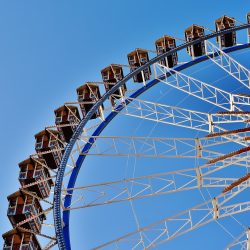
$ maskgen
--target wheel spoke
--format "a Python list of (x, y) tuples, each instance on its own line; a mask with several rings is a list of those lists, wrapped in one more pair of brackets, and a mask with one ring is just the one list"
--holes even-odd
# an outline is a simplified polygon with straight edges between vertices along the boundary
[(218, 126), (219, 124), (234, 123), (244, 123), (249, 120), (250, 114), (246, 112), (245, 113), (229, 112), (214, 114), (210, 114), (202, 112), (171, 106), (143, 100), (129, 98), (128, 101), (129, 105), (124, 103), (125, 107), (121, 113), (123, 115), (139, 118), (156, 122), (161, 123), (173, 125), (186, 128), (206, 132), (208, 133), (213, 132), (225, 131), (222, 127)]
[[(83, 148), (81, 155), (118, 156), (148, 157), (157, 158), (199, 158), (209, 160), (217, 160), (217, 157), (222, 157), (227, 158), (249, 151), (248, 142), (243, 138), (239, 136), (235, 139), (229, 138), (212, 137), (198, 138), (170, 138), (156, 137), (157, 138), (142, 137), (109, 136), (108, 136), (82, 136), (81, 138), (91, 144), (96, 146), (90, 150), (87, 148), (85, 152)], [(223, 154), (209, 148), (211, 147), (228, 143), (233, 143), (242, 144), (246, 147), (241, 148), (237, 151), (227, 154)]]
[(244, 250), (249, 250), (250, 248), (250, 230), (249, 228), (247, 229), (235, 239), (226, 247), (226, 250), (233, 250), (237, 249)]
[[(151, 175), (134, 178), (96, 184), (80, 187), (65, 189), (65, 195), (72, 195), (72, 191), (78, 191), (78, 193), (74, 195), (77, 199), (64, 209), (69, 210), (100, 205), (110, 204), (118, 202), (144, 198), (147, 197), (160, 195), (187, 190), (204, 187), (208, 188), (213, 187), (218, 187), (229, 186), (229, 184), (235, 181), (235, 178), (210, 177), (209, 175), (213, 174), (221, 170), (231, 166), (243, 167), (248, 169), (250, 160), (248, 151), (235, 151), (235, 152), (219, 156), (205, 163), (197, 168), (186, 169), (182, 170), (155, 174)], [(84, 205), (73, 206), (74, 204), (79, 202)], [(133, 186), (133, 192), (130, 191)]]
[[(4, 239), (12, 248), (16, 244), (26, 243), (27, 235), (31, 235), (29, 241), (39, 245), (35, 235), (46, 238), (44, 249), (49, 249), (58, 244), (60, 249), (70, 249), (69, 222), (70, 210), (124, 202), (116, 205), (130, 206), (137, 227), (136, 231), (97, 247), (95, 249), (104, 247), (132, 249), (149, 249), (215, 220), (250, 210), (250, 203), (245, 196), (238, 195), (249, 187), (250, 139), (250, 112), (243, 108), (250, 106), (250, 95), (232, 93), (180, 72), (201, 62), (210, 60), (220, 67), (246, 87), (249, 88), (249, 70), (226, 53), (249, 47), (249, 43), (221, 50), (206, 39), (216, 38), (220, 40), (231, 32), (250, 27), (250, 23), (236, 27), (229, 26), (227, 31), (217, 31), (213, 34), (205, 35), (204, 27), (193, 25), (184, 31), (187, 43), (176, 46), (176, 38), (165, 36), (156, 42), (157, 56), (150, 60), (148, 54), (151, 50), (137, 49), (128, 55), (130, 73), (124, 76), (123, 65), (112, 64), (101, 71), (103, 82), (88, 82), (77, 89), (78, 101), (67, 103), (54, 111), (56, 116), (55, 123), (36, 135), (36, 154), (31, 156), (31, 164), (26, 160), (19, 164), (21, 171), (19, 178), (21, 185), (20, 191), (10, 195), (8, 215), (14, 230), (5, 234)], [(134, 200), (189, 190), (201, 190), (206, 188), (211, 198), (210, 190), (221, 194), (214, 198), (180, 213), (144, 227), (140, 226), (141, 222), (134, 205), (146, 203), (147, 199), (133, 203)], [(98, 176), (99, 183), (75, 187), (77, 177), (86, 156), (122, 157), (127, 157), (127, 165), (121, 169), (114, 169), (113, 178), (120, 170), (127, 178), (113, 181), (108, 172)], [(148, 137), (125, 136), (131, 135), (131, 131), (125, 127), (124, 136), (100, 136), (102, 132), (118, 114), (154, 122), (153, 127)], [(155, 102), (156, 95), (144, 95), (154, 101), (142, 100), (137, 98), (159, 82), (164, 83), (167, 88), (186, 96), (175, 107)], [(191, 136), (197, 131), (195, 136), (206, 136), (201, 138), (175, 138), (174, 132), (172, 138), (151, 137), (158, 123), (184, 128), (183, 132)], [(177, 107), (186, 104), (188, 95), (198, 99), (201, 110), (207, 108), (205, 112)], [(138, 157), (159, 159), (149, 172), (145, 169), (136, 169), (137, 162), (148, 162), (153, 159), (138, 159)], [(184, 63), (178, 61), (179, 52), (185, 48), (194, 60)], [(157, 167), (167, 167), (171, 172), (158, 172)], [(181, 162), (180, 157), (184, 167), (191, 167), (180, 170), (174, 164)], [(111, 169), (115, 167), (125, 159), (115, 159)], [(56, 231), (56, 236), (51, 236), (46, 233), (51, 228)], [(249, 248), (249, 242), (239, 240), (241, 246)], [(54, 221), (45, 223), (46, 217)], [(165, 101), (173, 101), (174, 99), (166, 97)], [(137, 120), (130, 119), (129, 122), (137, 123)], [(106, 209), (116, 209), (114, 205)], [(98, 89), (101, 84), (105, 89)], [(143, 176), (137, 177), (139, 171)], [(163, 132), (159, 130), (155, 136)], [(102, 211), (107, 207), (99, 207)], [(48, 214), (53, 210), (54, 215)], [(122, 218), (125, 224), (129, 223)], [(237, 126), (242, 127), (236, 131)], [(32, 246), (28, 243), (26, 248)], [(237, 201), (243, 199), (242, 203)], [(159, 162), (164, 162), (163, 166)]]
[[(249, 201), (234, 203), (229, 202), (239, 194), (245, 190), (249, 187), (249, 181), (243, 183), (232, 190), (228, 193), (220, 195), (204, 203), (198, 205), (182, 212), (174, 216), (166, 218), (160, 221), (151, 224), (151, 225), (141, 228), (138, 230), (94, 248), (95, 249), (99, 249), (112, 246), (117, 247), (117, 249), (134, 249), (135, 246), (139, 246), (141, 247), (144, 245), (147, 249), (155, 247), (165, 242), (173, 239), (183, 234), (205, 225), (210, 222), (214, 221), (221, 218), (236, 214), (245, 212), (250, 210), (250, 203)], [(144, 236), (141, 239), (140, 233)]]
[[(205, 42), (207, 51), (206, 51), (208, 58), (233, 77), (241, 83), (248, 88), (250, 88), (250, 81), (249, 76), (250, 78), (250, 73), (248, 69), (242, 65), (222, 50), (209, 41), (207, 39)], [(218, 56), (216, 57), (213, 55), (217, 54)]]
[(74, 197), (76, 198), (69, 207), (64, 208), (64, 210), (72, 210), (86, 208), (103, 205), (109, 205), (114, 203), (146, 198), (154, 196), (166, 195), (175, 192), (180, 192), (200, 188), (225, 188), (237, 180), (237, 178), (213, 177), (202, 177), (198, 169), (193, 168), (180, 171), (159, 174), (137, 178), (127, 179), (114, 182), (101, 183), (89, 186), (80, 187), (76, 187), (72, 189), (66, 189), (65, 192), (74, 190)]
[[(188, 94), (196, 97), (204, 101), (219, 107), (219, 108), (230, 111), (234, 110), (233, 101), (233, 95), (230, 93), (215, 87), (211, 85), (182, 73), (177, 71), (173, 69), (168, 68), (161, 64), (157, 63), (153, 65), (155, 74), (155, 78), (169, 86), (173, 87)], [(162, 78), (162, 73), (166, 77)], [(167, 77), (170, 73), (171, 78)]]

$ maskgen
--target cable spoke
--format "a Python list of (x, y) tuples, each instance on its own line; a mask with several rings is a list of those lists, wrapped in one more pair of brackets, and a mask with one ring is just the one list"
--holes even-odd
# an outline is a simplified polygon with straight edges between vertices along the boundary
[[(145, 244), (146, 249), (152, 248), (157, 246), (165, 242), (173, 239), (183, 234), (205, 225), (210, 222), (217, 220), (217, 219), (240, 213), (245, 212), (250, 210), (250, 203), (249, 201), (234, 203), (229, 202), (239, 194), (245, 190), (249, 187), (249, 182), (247, 181), (236, 187), (226, 194), (222, 194), (208, 201), (191, 208), (180, 213), (176, 215), (151, 224), (151, 225), (141, 228), (138, 230), (94, 248), (95, 249), (99, 249), (112, 246), (118, 249), (136, 249), (135, 246), (141, 247)], [(141, 232), (144, 235), (142, 240), (140, 236)]]
[(220, 155), (220, 153), (210, 150), (205, 148), (201, 150), (199, 146), (199, 139), (179, 138), (162, 138), (134, 137), (104, 136), (94, 136), (90, 137), (83, 137), (87, 140), (96, 145), (90, 152), (86, 151), (81, 153), (83, 155), (115, 156), (127, 156), (161, 158), (203, 158), (208, 160)]
[[(225, 188), (237, 180), (237, 178), (206, 177), (202, 177), (197, 168), (188, 169), (166, 173), (162, 173), (149, 176), (127, 179), (113, 182), (109, 182), (88, 186), (64, 190), (67, 192), (73, 190), (79, 193), (74, 193), (75, 200), (72, 203), (70, 207), (63, 208), (66, 210), (70, 210), (86, 208), (95, 206), (104, 205), (150, 197), (169, 194), (174, 192), (178, 192), (200, 188)], [(76, 206), (74, 205), (77, 203), (81, 203)], [(130, 191), (132, 186), (134, 190)]]
[[(216, 159), (212, 161), (210, 160), (200, 167), (169, 172), (159, 173), (151, 175), (134, 178), (95, 184), (81, 187), (65, 189), (65, 195), (72, 195), (72, 191), (78, 191), (78, 194), (74, 193), (75, 200), (71, 203), (70, 207), (65, 208), (65, 210), (69, 210), (101, 205), (130, 200), (139, 199), (147, 197), (160, 195), (203, 187), (207, 188), (228, 186), (236, 180), (235, 178), (208, 177), (212, 174), (233, 165), (239, 167), (249, 168), (249, 163), (250, 161), (248, 152), (240, 152), (236, 151), (232, 156), (232, 153), (220, 156)], [(83, 205), (75, 207), (73, 205), (80, 202)], [(129, 192), (129, 191), (133, 185), (133, 192)]]
[(244, 250), (250, 250), (250, 230), (249, 228), (241, 234), (226, 247), (226, 250), (233, 250), (237, 249)]
[(90, 150), (88, 149), (82, 151), (81, 155), (117, 156), (149, 157), (156, 158), (200, 158), (208, 160), (212, 160), (225, 156), (224, 158), (232, 157), (234, 155), (223, 154), (210, 149), (210, 147), (227, 143), (235, 142), (241, 145), (241, 140), (245, 147), (234, 153), (235, 155), (249, 151), (248, 142), (245, 138), (238, 136), (236, 139), (229, 136), (228, 138), (213, 137), (197, 138), (168, 138), (158, 137), (154, 138), (144, 137), (136, 137), (114, 136), (82, 136), (81, 138), (91, 144), (96, 146)]

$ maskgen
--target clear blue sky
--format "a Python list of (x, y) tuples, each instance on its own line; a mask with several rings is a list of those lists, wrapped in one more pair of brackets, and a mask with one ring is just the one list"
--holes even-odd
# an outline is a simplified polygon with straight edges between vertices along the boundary
[(140, 0), (135, 1), (129, 0), (119, 1), (115, 0), (97, 1), (76, 0), (72, 1), (60, 0), (49, 1), (13, 0), (6, 1), (0, 0), (0, 104), (1, 108), (0, 139), (1, 185), (0, 230), (1, 234), (10, 229), (10, 224), (6, 216), (7, 206), (6, 196), (17, 190), (19, 186), (18, 177), (18, 163), (34, 152), (34, 134), (41, 130), (47, 125), (51, 125), (54, 121), (53, 110), (65, 102), (77, 100), (75, 89), (85, 81), (101, 80), (99, 71), (110, 63), (126, 63), (126, 54), (136, 48), (154, 48), (154, 41), (165, 33), (178, 37), (183, 37), (183, 30), (190, 25), (196, 23), (214, 29), (213, 20), (225, 14), (232, 16), (244, 22), (246, 13), (250, 10), (250, 4), (248, 0), (234, 1), (223, 0), (210, 2), (193, 0), (188, 1)]

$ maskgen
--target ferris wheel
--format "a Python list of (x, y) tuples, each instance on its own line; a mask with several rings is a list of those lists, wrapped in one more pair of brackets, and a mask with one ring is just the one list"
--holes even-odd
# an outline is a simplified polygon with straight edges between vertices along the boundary
[[(224, 233), (230, 235), (231, 241), (220, 244), (226, 249), (250, 249), (250, 222), (247, 216), (250, 209), (249, 191), (250, 185), (250, 108), (250, 72), (246, 55), (250, 46), (250, 12), (245, 23), (239, 22), (234, 18), (225, 15), (215, 20), (215, 31), (199, 25), (193, 24), (184, 31), (185, 40), (166, 35), (156, 40), (154, 49), (137, 48), (127, 55), (128, 64), (110, 64), (101, 71), (102, 80), (85, 83), (77, 89), (77, 101), (67, 102), (55, 110), (55, 124), (47, 127), (35, 135), (35, 147), (36, 153), (19, 163), (19, 179), (21, 186), (19, 190), (8, 196), (9, 205), (7, 214), (13, 229), (3, 234), (4, 244), (3, 249), (49, 249), (55, 247), (62, 249), (181, 249), (181, 242), (187, 234), (193, 240), (201, 229), (213, 224)], [(186, 249), (196, 249), (191, 246)]]

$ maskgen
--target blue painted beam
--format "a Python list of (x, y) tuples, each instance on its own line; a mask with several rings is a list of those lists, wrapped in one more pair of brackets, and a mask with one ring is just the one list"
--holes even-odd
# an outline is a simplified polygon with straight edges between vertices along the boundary
[[(125, 105), (119, 105), (115, 110), (110, 113), (107, 117), (97, 128), (94, 132), (92, 136), (99, 136), (106, 127), (119, 113), (125, 106)], [(63, 233), (66, 249), (71, 249), (69, 224), (70, 218), (70, 210), (65, 210), (67, 211), (63, 211), (63, 223), (64, 221)], [(67, 188), (70, 189), (74, 188), (77, 178), (79, 172), (84, 161), (86, 157), (85, 155), (79, 155), (79, 156), (76, 162), (76, 166), (73, 170), (70, 177)], [(180, 65), (175, 68), (176, 71), (181, 71), (199, 63), (203, 62), (209, 59), (208, 56), (204, 55), (184, 64)], [(138, 90), (129, 97), (134, 99), (158, 83), (160, 80), (154, 79)], [(245, 49), (250, 47), (250, 43), (245, 44), (227, 48), (223, 50), (226, 53), (234, 52), (235, 51)], [(73, 190), (70, 190), (65, 198), (64, 207), (70, 206), (72, 198)], [(95, 139), (91, 138), (90, 139), (83, 148), (82, 152), (88, 152), (91, 148)], [(169, 74), (160, 76), (161, 81), (162, 80), (171, 75)], [(126, 100), (126, 105), (128, 105), (132, 100)], [(218, 56), (218, 53), (216, 53), (212, 56)], [(174, 74), (174, 72), (171, 73)]]

